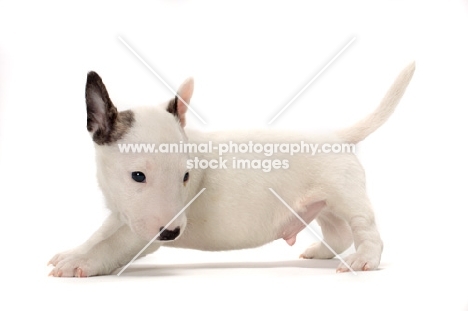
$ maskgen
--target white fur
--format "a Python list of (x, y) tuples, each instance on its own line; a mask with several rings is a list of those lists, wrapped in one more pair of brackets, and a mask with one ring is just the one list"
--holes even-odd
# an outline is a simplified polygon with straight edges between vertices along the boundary
[[(114, 270), (124, 265), (180, 211), (203, 187), (207, 189), (169, 228), (181, 227), (182, 233), (175, 241), (166, 242), (156, 241), (142, 255), (155, 251), (160, 245), (214, 251), (257, 247), (280, 238), (288, 239), (291, 230), (294, 234), (303, 227), (294, 216), (268, 189), (273, 189), (298, 213), (309, 223), (316, 212), (318, 221), (321, 226), (325, 241), (339, 254), (354, 243), (357, 252), (344, 259), (353, 270), (372, 270), (379, 266), (383, 245), (375, 224), (373, 212), (365, 190), (365, 174), (355, 154), (277, 155), (273, 158), (289, 160), (289, 169), (279, 169), (266, 173), (258, 169), (243, 170), (239, 169), (191, 170), (187, 185), (182, 182), (189, 154), (170, 154), (120, 153), (116, 143), (109, 146), (96, 145), (96, 151), (99, 183), (106, 199), (107, 206), (112, 212), (101, 228), (86, 242), (74, 250), (56, 255), (49, 262), (55, 266), (51, 272), (52, 276), (87, 276), (109, 274)], [(258, 143), (310, 142), (319, 143), (350, 142), (356, 143), (362, 140), (386, 121), (398, 103), (411, 79), (415, 66), (411, 63), (398, 77), (376, 111), (353, 127), (325, 136), (316, 136), (306, 133), (259, 131), (222, 132), (206, 133), (183, 129), (186, 108), (178, 106), (181, 113), (180, 123), (162, 107), (141, 107), (134, 109), (135, 121), (129, 132), (117, 143), (165, 143), (182, 141), (223, 143), (231, 140), (239, 143), (251, 141)], [(322, 243), (315, 243), (301, 255), (305, 258), (331, 258), (335, 255)], [(194, 82), (188, 79), (182, 86), (179, 94), (185, 93), (190, 94), (185, 99), (189, 104)], [(143, 171), (147, 178), (147, 183), (137, 183), (130, 178), (131, 171)], [(218, 153), (211, 154), (191, 154), (189, 158), (218, 159)], [(242, 159), (266, 158), (260, 154), (242, 154)], [(341, 263), (336, 271), (341, 272), (349, 270)], [(237, 155), (223, 155), (228, 160)], [(287, 241), (293, 244), (294, 238)]]

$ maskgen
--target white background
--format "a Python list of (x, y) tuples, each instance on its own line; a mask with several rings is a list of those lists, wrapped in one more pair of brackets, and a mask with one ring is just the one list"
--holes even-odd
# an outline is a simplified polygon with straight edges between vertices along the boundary
[[(325, 310), (337, 308), (467, 310), (467, 194), (468, 72), (468, 1), (134, 1), (125, 3), (81, 1), (77, 4), (46, 1), (24, 2), (0, 1), (0, 155), (1, 259), (3, 294), (0, 304), (11, 304), (8, 309), (19, 309), (25, 305), (54, 309), (112, 308), (187, 309), (244, 308)], [(380, 270), (354, 275), (333, 273), (338, 261), (301, 261), (296, 259), (306, 246), (317, 240), (309, 233), (301, 233), (294, 248), (280, 240), (256, 250), (215, 253), (164, 249), (129, 268), (127, 275), (80, 279), (56, 279), (46, 276), (51, 268), (44, 266), (53, 254), (80, 244), (98, 227), (107, 213), (95, 179), (93, 144), (86, 130), (84, 88), (87, 70), (96, 70), (102, 77), (114, 102), (120, 109), (159, 103), (171, 97), (171, 92), (118, 41), (121, 35), (174, 88), (188, 76), (196, 78), (192, 106), (208, 125), (189, 115), (189, 126), (204, 129), (267, 127), (267, 123), (353, 36), (357, 39), (270, 127), (281, 129), (330, 130), (350, 125), (374, 110), (397, 74), (414, 59), (417, 67), (413, 80), (395, 113), (385, 125), (359, 145), (358, 154), (367, 172), (369, 195), (373, 203), (385, 247)]]

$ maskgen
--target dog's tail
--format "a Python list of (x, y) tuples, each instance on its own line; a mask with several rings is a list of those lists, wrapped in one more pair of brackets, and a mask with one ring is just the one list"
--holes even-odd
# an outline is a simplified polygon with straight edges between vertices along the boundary
[(415, 70), (415, 63), (413, 62), (404, 69), (399, 75), (391, 87), (387, 92), (377, 109), (372, 113), (351, 127), (338, 131), (337, 133), (340, 138), (347, 142), (355, 144), (363, 140), (386, 122), (395, 109), (403, 95), (412, 77)]

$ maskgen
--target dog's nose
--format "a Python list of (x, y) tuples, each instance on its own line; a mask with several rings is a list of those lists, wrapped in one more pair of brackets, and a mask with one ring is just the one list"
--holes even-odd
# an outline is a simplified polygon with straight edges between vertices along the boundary
[(179, 236), (180, 232), (180, 227), (177, 227), (173, 230), (167, 230), (169, 229), (164, 230), (164, 227), (161, 227), (160, 230), (160, 236), (159, 234), (158, 240), (167, 241), (173, 240), (177, 238)]

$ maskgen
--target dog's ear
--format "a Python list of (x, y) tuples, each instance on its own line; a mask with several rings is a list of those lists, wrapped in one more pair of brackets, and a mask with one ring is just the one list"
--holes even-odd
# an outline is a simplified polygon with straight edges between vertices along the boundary
[(168, 103), (167, 111), (175, 116), (179, 121), (182, 127), (184, 127), (186, 123), (186, 119), (185, 116), (188, 109), (193, 92), (194, 86), (194, 82), (193, 78), (188, 78), (182, 83), (177, 92), (177, 95)]
[(90, 71), (87, 76), (86, 89), (85, 93), (87, 110), (87, 129), (92, 135), (94, 141), (98, 144), (102, 145), (110, 143), (114, 140), (113, 133), (118, 115), (118, 111), (111, 101), (105, 86), (100, 77), (97, 73)]

